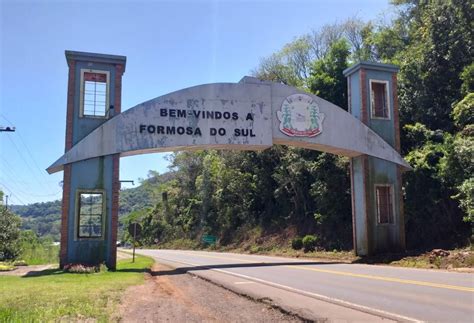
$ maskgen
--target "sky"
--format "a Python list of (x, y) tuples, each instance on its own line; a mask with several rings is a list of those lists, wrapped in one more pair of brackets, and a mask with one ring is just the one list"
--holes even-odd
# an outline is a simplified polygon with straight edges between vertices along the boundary
[[(65, 135), (67, 78), (68, 71), (64, 51), (69, 50), (121, 55), (128, 56), (122, 87), (122, 112), (140, 103), (179, 89), (200, 84), (219, 82), (236, 82), (256, 68), (262, 59), (281, 49), (287, 43), (326, 24), (341, 22), (350, 17), (357, 17), (364, 20), (378, 19), (392, 10), (387, 0), (239, 1), (122, 1), (118, 0), (88, 1), (42, 1), (0, 0), (0, 126), (16, 126), (16, 132), (0, 132), (0, 189), (9, 196), (9, 204), (26, 204), (61, 199), (62, 172), (50, 175), (44, 170), (64, 153)], [(120, 158), (120, 180), (134, 180), (136, 185), (152, 170), (165, 173), (169, 164), (165, 153)], [(130, 183), (122, 187), (131, 187)]]

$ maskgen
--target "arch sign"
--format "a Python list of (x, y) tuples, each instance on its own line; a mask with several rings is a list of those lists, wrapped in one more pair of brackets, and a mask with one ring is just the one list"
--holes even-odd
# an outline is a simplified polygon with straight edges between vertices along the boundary
[(352, 157), (368, 155), (392, 162), (408, 168), (410, 167), (395, 149), (381, 138), (378, 134), (346, 111), (323, 99), (282, 84), (266, 82), (250, 77), (244, 77), (238, 84), (222, 83), (201, 85), (174, 92), (140, 104), (112, 118), (93, 131), (68, 151), (58, 160), (47, 169), (50, 174), (62, 170), (62, 165), (96, 157), (115, 154), (122, 156), (181, 150), (220, 149), (263, 150), (275, 144), (292, 145)]
[[(296, 146), (351, 157), (351, 175), (353, 202), (354, 241), (356, 253), (361, 255), (404, 247), (404, 232), (400, 188), (400, 172), (411, 167), (399, 154), (398, 109), (396, 97), (396, 67), (384, 64), (360, 63), (345, 71), (349, 87), (350, 113), (319, 97), (283, 84), (264, 81), (245, 76), (239, 83), (221, 83), (200, 85), (170, 93), (142, 103), (120, 113), (121, 78), (125, 68), (125, 57), (119, 56), (65, 51), (69, 66), (68, 110), (65, 154), (46, 170), (50, 173), (64, 170), (64, 183), (61, 249), (61, 264), (77, 261), (85, 262), (104, 261), (111, 267), (115, 267), (115, 252), (118, 200), (118, 161), (120, 157), (141, 154), (182, 150), (215, 149), (264, 150), (276, 144)], [(90, 95), (103, 95), (108, 104), (99, 115), (88, 115)], [(102, 93), (89, 93), (92, 82), (103, 87)], [(384, 111), (385, 118), (372, 117), (377, 110)], [(380, 87), (382, 101), (376, 96)], [(381, 101), (382, 110), (373, 103)], [(94, 110), (102, 108), (95, 105)]]

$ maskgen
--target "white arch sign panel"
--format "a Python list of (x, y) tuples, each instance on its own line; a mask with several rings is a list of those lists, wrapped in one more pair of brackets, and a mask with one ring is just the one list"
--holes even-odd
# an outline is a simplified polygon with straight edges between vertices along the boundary
[(51, 173), (63, 170), (63, 165), (92, 158), (115, 154), (123, 156), (180, 150), (219, 149), (261, 150), (276, 144), (292, 145), (352, 157), (367, 155), (386, 160), (410, 169), (408, 164), (397, 151), (373, 131), (349, 113), (335, 105), (318, 97), (279, 83), (266, 82), (250, 77), (245, 77), (238, 83), (221, 83), (201, 85), (170, 93), (140, 104), (108, 120), (76, 144), (59, 159), (46, 170)]

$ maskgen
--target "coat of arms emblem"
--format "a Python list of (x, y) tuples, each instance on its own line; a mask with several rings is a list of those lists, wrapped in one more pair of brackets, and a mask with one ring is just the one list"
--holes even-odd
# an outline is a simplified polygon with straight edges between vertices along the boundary
[(277, 111), (277, 116), (280, 121), (280, 125), (279, 127), (280, 131), (289, 136), (308, 137), (312, 137), (316, 136), (322, 132), (322, 123), (324, 119), (324, 114), (320, 112), (319, 106), (311, 96), (303, 94), (294, 94), (287, 97), (283, 102), (280, 111)]

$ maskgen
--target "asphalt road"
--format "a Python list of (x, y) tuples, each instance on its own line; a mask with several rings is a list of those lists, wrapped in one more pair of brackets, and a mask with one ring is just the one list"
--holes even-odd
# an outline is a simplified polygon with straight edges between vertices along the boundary
[[(259, 298), (274, 300), (280, 307), (300, 310), (305, 315), (335, 319), (367, 321), (371, 317), (364, 317), (363, 313), (399, 321), (474, 322), (474, 274), (441, 271), (354, 264), (329, 263), (300, 259), (212, 252), (165, 250), (136, 250), (141, 254), (150, 256), (161, 262), (180, 269), (169, 274), (188, 272), (201, 276), (233, 290)], [(362, 316), (357, 316), (355, 312), (360, 312)]]

